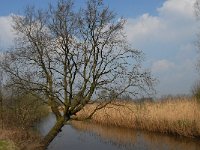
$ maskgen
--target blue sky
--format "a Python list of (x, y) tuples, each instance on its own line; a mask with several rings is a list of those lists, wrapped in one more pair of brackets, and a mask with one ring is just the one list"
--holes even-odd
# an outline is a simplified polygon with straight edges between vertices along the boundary
[[(156, 14), (156, 8), (161, 7), (164, 1), (164, 0), (120, 0), (104, 0), (105, 2), (105, 4), (109, 5), (110, 8), (116, 12), (121, 16), (128, 17), (134, 17), (147, 12), (151, 14), (157, 15)], [(0, 9), (0, 16), (5, 16), (10, 14), (11, 13), (16, 13), (23, 12), (22, 10), (28, 5), (33, 5), (40, 8), (44, 8), (48, 6), (48, 3), (52, 3), (55, 4), (56, 2), (56, 0), (42, 0), (44, 1), (38, 0), (4, 0), (6, 1), (1, 0), (0, 3), (1, 4)], [(85, 0), (76, 0), (74, 1), (76, 5), (80, 5), (84, 4)]]
[[(153, 75), (159, 80), (159, 82), (156, 87), (158, 96), (172, 94), (174, 95), (179, 94), (190, 94), (192, 85), (197, 81), (199, 77), (195, 67), (197, 60), (197, 51), (195, 47), (196, 34), (198, 31), (198, 23), (195, 18), (193, 5), (194, 5), (195, 0), (104, 0), (107, 5), (120, 16), (126, 17), (127, 21), (125, 28), (129, 42), (134, 46), (132, 47), (142, 50), (145, 54), (145, 61), (144, 65), (152, 70)], [(49, 2), (53, 2), (55, 4), (56, 0), (5, 0), (7, 1), (0, 0), (0, 47), (5, 48), (12, 44), (13, 35), (11, 28), (10, 14), (23, 14), (23, 9), (28, 5), (35, 5), (35, 7), (43, 8), (47, 7)], [(75, 3), (78, 6), (83, 4), (85, 0), (76, 0)]]

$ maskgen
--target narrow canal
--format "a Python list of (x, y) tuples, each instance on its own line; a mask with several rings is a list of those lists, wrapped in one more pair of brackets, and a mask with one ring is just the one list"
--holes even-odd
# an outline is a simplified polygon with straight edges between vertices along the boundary
[[(66, 149), (75, 150), (200, 150), (200, 140), (187, 138), (183, 138), (166, 135), (154, 133), (150, 133), (141, 131), (136, 131), (132, 129), (113, 127), (102, 126), (100, 125), (83, 122), (74, 121), (69, 124), (71, 125), (65, 125), (62, 129), (62, 133), (61, 131), (49, 146), (47, 150), (68, 150)], [(42, 135), (45, 135), (54, 124), (55, 119), (53, 115), (50, 115), (42, 121), (38, 126), (40, 131)]]

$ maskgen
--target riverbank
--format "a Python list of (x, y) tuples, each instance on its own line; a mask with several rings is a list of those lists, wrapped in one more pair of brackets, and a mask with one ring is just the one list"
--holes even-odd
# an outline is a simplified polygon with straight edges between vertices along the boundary
[(32, 150), (39, 149), (38, 147), (41, 140), (41, 135), (35, 129), (35, 125), (43, 119), (49, 115), (49, 113), (47, 105), (42, 102), (36, 95), (34, 95), (27, 93), (22, 93), (18, 94), (14, 95), (16, 96), (8, 97), (3, 97), (3, 104), (0, 109), (0, 140), (7, 141), (12, 141), (17, 148), (26, 150)]
[(39, 133), (33, 132), (35, 131), (30, 131), (24, 130), (17, 128), (13, 129), (0, 129), (0, 150), (7, 150), (4, 148), (8, 148), (8, 150), (17, 150), (24, 149), (33, 150), (37, 149), (39, 150), (40, 146), (41, 137), (40, 137)]
[[(150, 131), (153, 132), (157, 132), (170, 134), (188, 137), (200, 137), (200, 104), (195, 99), (189, 98), (179, 98), (177, 99), (167, 99), (163, 101), (159, 102), (144, 102), (138, 103), (129, 101), (125, 101), (121, 102), (117, 101), (113, 102), (105, 107), (95, 112), (93, 116), (91, 117), (91, 121), (97, 123), (110, 126), (114, 126), (131, 128)], [(98, 105), (97, 103), (88, 105), (81, 111), (77, 114), (78, 120), (83, 120), (89, 116), (95, 109)]]

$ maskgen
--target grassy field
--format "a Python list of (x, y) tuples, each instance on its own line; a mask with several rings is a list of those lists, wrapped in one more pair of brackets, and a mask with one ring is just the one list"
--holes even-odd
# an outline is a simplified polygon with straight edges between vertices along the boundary
[[(127, 101), (122, 102), (116, 101), (109, 104), (106, 107), (99, 110), (92, 116), (91, 121), (105, 125), (111, 125), (144, 130), (171, 134), (184, 136), (189, 137), (200, 137), (200, 104), (195, 99), (183, 98), (179, 98), (177, 99), (167, 99), (161, 102), (146, 102), (138, 103)], [(98, 106), (97, 102), (96, 104), (91, 104), (87, 105), (84, 109), (77, 114), (78, 119), (82, 120), (88, 117), (94, 110)]]

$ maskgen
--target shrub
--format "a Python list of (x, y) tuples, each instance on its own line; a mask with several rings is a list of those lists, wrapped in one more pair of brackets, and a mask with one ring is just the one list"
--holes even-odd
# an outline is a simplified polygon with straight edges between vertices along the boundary
[(200, 101), (200, 81), (196, 82), (192, 88), (192, 93), (195, 98), (199, 101)]
[(46, 104), (35, 96), (31, 95), (33, 94), (26, 93), (25, 94), (21, 94), (12, 98), (10, 98), (6, 99), (6, 103), (4, 103), (4, 109), (3, 114), (5, 114), (3, 119), (4, 121), (3, 123), (11, 127), (17, 126), (23, 129), (31, 128), (34, 124), (36, 122), (40, 120), (40, 119), (48, 114), (48, 108)]

